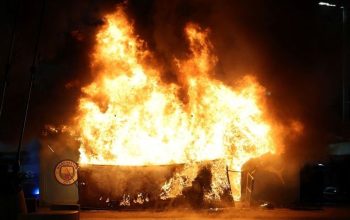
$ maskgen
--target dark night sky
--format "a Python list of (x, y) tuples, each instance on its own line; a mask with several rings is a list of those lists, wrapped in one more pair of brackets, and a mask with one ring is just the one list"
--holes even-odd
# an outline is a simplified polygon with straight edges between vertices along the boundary
[[(184, 1), (162, 1), (132, 0), (127, 3), (127, 10), (135, 24), (137, 33), (147, 42), (149, 47), (162, 62), (167, 63), (173, 55), (182, 57), (186, 47), (182, 32), (185, 22), (194, 21), (211, 29), (213, 43), (220, 60), (219, 67), (222, 73), (217, 77), (230, 82), (247, 73), (254, 74), (258, 77), (259, 82), (271, 92), (269, 99), (270, 109), (281, 121), (287, 124), (290, 119), (299, 119), (305, 125), (305, 134), (297, 140), (288, 143), (287, 152), (298, 152), (305, 148), (306, 156), (316, 151), (318, 147), (324, 146), (334, 135), (341, 135), (341, 50), (342, 42), (341, 9), (320, 7), (316, 1), (288, 0), (281, 1), (273, 0), (262, 1), (258, 0), (214, 1), (204, 0)], [(40, 43), (39, 71), (35, 80), (25, 136), (25, 140), (39, 138), (45, 124), (62, 124), (74, 113), (77, 100), (80, 94), (80, 87), (89, 82), (92, 74), (89, 69), (89, 52), (93, 45), (95, 32), (102, 23), (102, 14), (113, 11), (118, 1), (105, 0), (75, 1), (61, 0), (63, 1), (47, 1), (43, 33)], [(16, 143), (19, 135), (29, 77), (29, 68), (32, 60), (41, 0), (23, 1), (20, 13), (12, 67), (9, 77), (9, 83), (3, 116), (0, 120), (0, 141), (9, 144)], [(13, 17), (17, 1), (2, 0), (1, 7), (0, 66), (4, 67), (7, 58)], [(74, 87), (66, 88), (66, 83), (71, 83)]]

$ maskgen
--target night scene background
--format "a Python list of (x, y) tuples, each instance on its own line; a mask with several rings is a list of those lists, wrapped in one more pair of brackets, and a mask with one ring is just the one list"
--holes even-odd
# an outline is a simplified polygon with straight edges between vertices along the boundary
[[(174, 57), (183, 57), (188, 50), (183, 34), (183, 27), (190, 20), (212, 30), (210, 37), (220, 61), (217, 65), (217, 78), (227, 83), (231, 83), (247, 74), (255, 75), (259, 83), (267, 89), (266, 93), (269, 110), (281, 123), (287, 125), (296, 120), (302, 124), (302, 133), (296, 137), (290, 136), (285, 142), (284, 153), (280, 156), (286, 164), (290, 164), (290, 176), (299, 176), (291, 181), (291, 187), (286, 186), (278, 192), (291, 190), (292, 195), (283, 198), (291, 202), (302, 199), (320, 202), (326, 185), (312, 195), (308, 195), (307, 189), (317, 187), (313, 184), (324, 177), (316, 171), (319, 164), (336, 176), (329, 184), (342, 189), (346, 198), (340, 200), (349, 202), (349, 163), (350, 145), (346, 144), (350, 138), (349, 96), (348, 92), (350, 69), (350, 23), (348, 18), (350, 7), (349, 1), (328, 1), (336, 7), (320, 5), (319, 1), (289, 0), (282, 1), (272, 0), (221, 0), (217, 1), (201, 0), (183, 1), (129, 0), (126, 4), (126, 12), (134, 23), (136, 33), (143, 39), (156, 58), (166, 65)], [(23, 151), (33, 155), (22, 159), (33, 165), (34, 173), (39, 171), (39, 147), (45, 145), (45, 125), (59, 126), (66, 123), (74, 115), (81, 92), (81, 87), (90, 83), (94, 75), (90, 68), (89, 56), (95, 41), (95, 35), (98, 29), (103, 23), (103, 15), (113, 11), (118, 3), (123, 1), (104, 0), (74, 1), (64, 0), (60, 1), (46, 1), (42, 30), (39, 42), (38, 57), (23, 141)], [(18, 146), (29, 88), (30, 72), (35, 50), (42, 0), (22, 1), (2, 0), (0, 4), (0, 24), (1, 28), (0, 43), (0, 64), (2, 89), (6, 79), (7, 85), (0, 122), (0, 150), (3, 163), (11, 161)], [(11, 67), (5, 80), (4, 74), (8, 59), (14, 22), (17, 12), (18, 16), (14, 45), (12, 50)], [(329, 146), (338, 143), (345, 143), (340, 153), (342, 158), (339, 164), (332, 159)], [(317, 180), (305, 183), (302, 191), (303, 179), (303, 169)], [(163, 75), (165, 81), (172, 81), (174, 76), (170, 67)], [(64, 152), (64, 141), (61, 146), (55, 146)]]

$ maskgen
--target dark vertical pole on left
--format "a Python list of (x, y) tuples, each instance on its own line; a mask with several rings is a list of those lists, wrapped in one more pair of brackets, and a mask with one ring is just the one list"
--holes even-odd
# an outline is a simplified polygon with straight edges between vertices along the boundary
[(347, 123), (348, 119), (348, 110), (349, 112), (348, 105), (348, 91), (347, 62), (347, 54), (348, 48), (346, 36), (347, 36), (347, 30), (346, 26), (347, 24), (346, 19), (347, 21), (346, 14), (346, 7), (344, 4), (341, 9), (342, 17), (342, 97), (343, 101), (342, 110), (342, 114), (343, 124)]
[(15, 42), (17, 25), (18, 18), (21, 5), (21, 0), (19, 0), (18, 3), (15, 13), (13, 22), (13, 26), (11, 36), (10, 46), (7, 59), (3, 78), (1, 99), (0, 108), (0, 118), (1, 118), (4, 106), (5, 96), (6, 98), (6, 92), (8, 81), (8, 75), (10, 71), (12, 62), (13, 51)]
[(29, 87), (28, 94), (25, 105), (25, 109), (22, 124), (17, 151), (15, 169), (15, 171), (19, 172), (20, 168), (20, 154), (22, 146), (23, 138), (24, 133), (26, 125), (29, 106), (31, 98), (32, 89), (36, 71), (36, 61), (37, 61), (39, 45), (42, 28), (43, 24), (45, 8), (46, 0), (42, 0), (42, 6), (40, 14), (40, 18), (38, 28), (36, 41), (35, 46), (33, 59), (32, 64), (30, 68), (30, 74)]

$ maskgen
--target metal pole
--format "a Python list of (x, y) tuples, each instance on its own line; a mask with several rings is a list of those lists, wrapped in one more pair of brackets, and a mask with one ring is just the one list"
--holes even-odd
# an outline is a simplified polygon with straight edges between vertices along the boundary
[(32, 64), (30, 68), (30, 74), (29, 89), (27, 98), (25, 106), (25, 110), (23, 119), (21, 132), (20, 134), (17, 152), (16, 162), (15, 168), (17, 172), (20, 170), (20, 155), (23, 139), (24, 132), (25, 130), (28, 112), (30, 102), (31, 98), (31, 94), (34, 80), (36, 71), (36, 63), (38, 55), (38, 51), (41, 33), (42, 29), (45, 7), (46, 0), (42, 0), (42, 6), (39, 23), (34, 53)]
[(228, 166), (226, 164), (226, 172), (229, 188), (229, 192), (231, 196), (233, 201), (234, 201), (233, 194), (232, 196), (232, 191), (230, 179)]
[(17, 8), (15, 12), (14, 19), (13, 27), (11, 35), (10, 47), (9, 50), (6, 64), (4, 74), (3, 82), (2, 86), (2, 90), (0, 108), (0, 118), (1, 118), (4, 106), (4, 101), (6, 96), (6, 92), (8, 81), (7, 83), (8, 77), (8, 75), (11, 68), (12, 58), (14, 45), (15, 41), (17, 25), (18, 18), (21, 4), (21, 0), (19, 0)]
[(346, 87), (347, 87), (346, 67), (346, 63), (347, 59), (346, 58), (347, 54), (346, 33), (346, 19), (345, 6), (342, 6), (342, 99), (343, 103), (342, 107), (342, 118), (344, 123), (346, 122), (348, 118), (347, 109), (348, 99), (347, 95), (347, 91)]

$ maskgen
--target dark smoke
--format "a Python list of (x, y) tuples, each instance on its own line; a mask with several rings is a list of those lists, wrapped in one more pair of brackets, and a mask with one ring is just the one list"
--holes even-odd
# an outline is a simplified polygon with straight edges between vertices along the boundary
[(176, 75), (172, 65), (173, 57), (179, 57), (186, 56), (188, 47), (183, 34), (183, 28), (188, 21), (199, 23), (202, 27), (211, 29), (211, 36), (219, 61), (217, 65), (216, 77), (222, 80), (228, 84), (232, 84), (244, 75), (249, 74), (256, 75), (259, 81), (267, 90), (269, 109), (270, 113), (286, 126), (290, 126), (292, 120), (300, 120), (304, 126), (303, 135), (297, 138), (291, 137), (286, 140), (286, 153), (288, 158), (299, 161), (316, 160), (325, 158), (327, 142), (335, 141), (336, 134), (340, 134), (341, 128), (341, 17), (338, 11), (326, 12), (317, 6), (317, 1), (285, 1), (281, 2), (271, 1), (195, 1), (136, 1), (129, 1), (128, 7), (129, 13), (134, 19), (137, 31), (142, 39), (147, 39), (148, 44), (164, 67), (164, 80), (176, 81)]
[[(40, 136), (45, 124), (60, 125), (66, 123), (74, 112), (80, 93), (80, 87), (92, 80), (89, 68), (89, 55), (94, 42), (94, 36), (97, 29), (103, 23), (102, 18), (104, 14), (114, 8), (118, 1), (99, 1), (46, 1), (46, 7), (45, 18), (40, 42), (39, 57), (37, 65), (38, 69), (35, 79), (29, 111), (27, 128), (25, 134), (25, 140), (36, 138)], [(11, 71), (9, 75), (9, 81), (3, 116), (0, 121), (0, 136), (2, 141), (12, 144), (16, 143), (20, 132), (29, 83), (29, 70), (34, 54), (34, 46), (42, 0), (22, 1), (19, 14), (17, 32)], [(4, 3), (3, 12), (2, 26), (5, 31), (1, 36), (1, 64), (4, 68), (7, 57), (14, 14), (19, 1), (9, 1)]]

